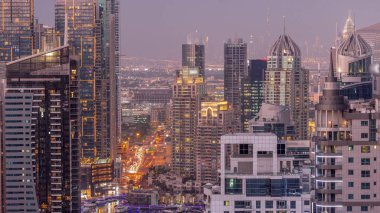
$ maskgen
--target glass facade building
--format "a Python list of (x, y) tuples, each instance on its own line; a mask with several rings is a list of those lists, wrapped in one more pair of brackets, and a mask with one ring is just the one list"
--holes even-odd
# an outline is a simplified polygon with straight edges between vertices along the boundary
[[(70, 56), (69, 46), (65, 46), (27, 57), (6, 64), (6, 78), (7, 82), (6, 97), (13, 99), (21, 97), (25, 103), (23, 108), (17, 107), (18, 103), (9, 102), (9, 112), (5, 111), (9, 115), (5, 122), (12, 130), (9, 135), (5, 135), (4, 140), (6, 145), (6, 160), (13, 161), (13, 159), (26, 159), (30, 163), (22, 164), (7, 162), (5, 163), (13, 166), (5, 169), (6, 177), (11, 178), (6, 183), (6, 195), (12, 194), (17, 195), (17, 199), (11, 196), (6, 197), (6, 210), (19, 212), (19, 208), (27, 204), (22, 200), (36, 200), (38, 210), (49, 212), (80, 212), (79, 171), (79, 142), (78, 119), (78, 88), (77, 84), (78, 60)], [(25, 182), (32, 185), (30, 189), (32, 193), (23, 194), (19, 193), (12, 193), (16, 188), (11, 186), (16, 182), (11, 179), (20, 177), (20, 170), (28, 171), (30, 180)], [(24, 120), (23, 129), (18, 124), (20, 120)], [(27, 148), (31, 152), (22, 152)], [(25, 135), (27, 137), (13, 137)], [(20, 165), (13, 168), (14, 164)], [(18, 144), (21, 146), (12, 146)]]
[(258, 113), (264, 100), (264, 92), (265, 76), (265, 72), (267, 65), (266, 60), (250, 60), (248, 67), (248, 76), (243, 80), (242, 87), (242, 123), (244, 127), (244, 131), (248, 131), (248, 121), (254, 118)]
[(80, 90), (79, 97), (80, 101), (81, 137), (82, 146), (81, 155), (82, 158), (92, 158), (99, 157), (103, 158), (114, 157), (116, 150), (116, 144), (119, 139), (121, 115), (119, 112), (120, 105), (118, 100), (119, 94), (118, 78), (119, 72), (119, 20), (118, 16), (119, 0), (76, 0), (70, 1), (60, 0), (56, 0), (55, 7), (55, 16), (56, 30), (61, 36), (61, 43), (64, 43), (65, 21), (66, 13), (68, 18), (68, 43), (72, 48), (72, 53), (80, 56), (79, 85)]
[(28, 56), (32, 54), (33, 46), (33, 42), (34, 4), (34, 0), (2, 0), (0, 3), (0, 61), (11, 61), (16, 60), (22, 57)]

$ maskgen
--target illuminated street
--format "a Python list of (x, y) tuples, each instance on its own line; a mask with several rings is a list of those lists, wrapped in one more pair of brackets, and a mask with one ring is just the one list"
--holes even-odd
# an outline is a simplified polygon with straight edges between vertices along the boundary
[(143, 146), (124, 147), (122, 158), (123, 172), (123, 176), (120, 182), (120, 192), (124, 193), (128, 191), (128, 189), (136, 189), (140, 187), (140, 182), (142, 177), (148, 172), (149, 168), (156, 166), (162, 165), (166, 165), (170, 163), (170, 146), (164, 142), (166, 137), (162, 128), (157, 128), (151, 135), (147, 136), (143, 142)]

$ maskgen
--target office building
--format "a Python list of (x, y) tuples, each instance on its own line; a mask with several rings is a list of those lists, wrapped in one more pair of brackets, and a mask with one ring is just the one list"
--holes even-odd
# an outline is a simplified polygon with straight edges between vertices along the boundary
[(224, 45), (224, 99), (231, 105), (234, 112), (234, 122), (236, 127), (236, 131), (242, 130), (241, 117), (242, 111), (241, 107), (242, 91), (242, 83), (244, 78), (248, 76), (247, 55), (247, 44), (241, 39), (234, 39), (236, 40), (229, 39)]
[(206, 95), (206, 88), (204, 79), (200, 74), (198, 68), (190, 68), (184, 67), (179, 71), (173, 86), (173, 92), (172, 107), (171, 111), (172, 115), (172, 158), (172, 170), (184, 177), (189, 177), (195, 179), (196, 173), (196, 133), (198, 117), (197, 113), (200, 107), (201, 100)]
[(206, 212), (289, 212), (294, 213), (303, 212), (311, 212), (310, 193), (303, 189), (303, 173), (302, 168), (298, 168), (293, 166), (294, 157), (290, 156), (286, 153), (286, 143), (279, 142), (277, 136), (272, 133), (239, 133), (223, 135), (221, 139), (221, 182), (220, 189), (205, 187), (206, 205)]
[(233, 119), (233, 112), (232, 110), (226, 101), (211, 101), (202, 101), (198, 116), (198, 122), (196, 134), (196, 154), (197, 152), (196, 161), (196, 180), (202, 183), (210, 183), (214, 184), (218, 183), (218, 177), (219, 179), (218, 171), (220, 168), (220, 137), (223, 135), (233, 131), (233, 127), (232, 123)]
[(34, 18), (34, 0), (2, 0), (0, 6), (0, 61), (4, 61), (6, 62), (16, 60), (23, 57), (31, 55), (33, 52), (34, 28), (33, 30)]
[(79, 142), (78, 121), (78, 90), (77, 79), (79, 62), (77, 58), (70, 57), (68, 45), (27, 57), (6, 64), (6, 76), (7, 86), (5, 94), (4, 115), (4, 126), (5, 180), (5, 206), (6, 212), (42, 211), (51, 212), (80, 212), (79, 169), (80, 146)]
[(334, 74), (333, 66), (331, 65), (329, 76), (326, 78), (324, 91), (319, 103), (316, 106), (316, 136), (313, 141), (316, 145), (315, 156), (316, 171), (315, 176), (315, 185), (314, 212), (321, 213), (344, 212), (376, 212), (380, 211), (379, 197), (377, 195), (379, 188), (377, 182), (380, 178), (377, 168), (377, 160), (380, 156), (377, 128), (378, 118), (378, 97), (377, 81), (373, 80), (376, 85), (373, 89), (375, 96), (373, 101), (352, 101), (348, 102), (343, 96), (339, 95), (339, 84)]
[(308, 135), (308, 94), (309, 72), (301, 67), (301, 53), (298, 46), (289, 35), (283, 34), (278, 38), (269, 51), (268, 62), (268, 66), (265, 75), (266, 82), (265, 83), (265, 102), (270, 104), (288, 106), (291, 111), (291, 117), (295, 123), (296, 139), (307, 139)]
[(196, 39), (192, 39), (188, 38), (188, 43), (182, 45), (182, 64), (183, 68), (185, 66), (191, 68), (198, 68), (200, 71), (200, 75), (205, 77), (205, 46), (203, 43), (201, 38)]
[(256, 60), (249, 60), (248, 72), (248, 76), (243, 80), (242, 87), (242, 122), (245, 132), (248, 132), (248, 121), (254, 118), (258, 113), (264, 100), (264, 93), (265, 75), (265, 71), (267, 67), (267, 61), (258, 59)]
[(80, 113), (81, 124), (82, 158), (93, 158), (97, 157), (106, 158), (115, 158), (116, 152), (116, 146), (119, 139), (120, 131), (121, 116), (120, 111), (118, 78), (119, 72), (119, 20), (118, 13), (119, 2), (116, 0), (76, 0), (72, 1), (56, 0), (55, 7), (55, 18), (56, 30), (60, 35), (62, 44), (67, 38), (67, 43), (72, 47), (70, 51), (80, 56), (81, 61), (79, 73), (79, 83), (80, 91), (79, 95), (80, 103)]

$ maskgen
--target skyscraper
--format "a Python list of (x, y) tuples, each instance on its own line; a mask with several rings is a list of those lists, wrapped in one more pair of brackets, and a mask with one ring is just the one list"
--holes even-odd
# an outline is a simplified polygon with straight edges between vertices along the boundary
[(34, 0), (2, 0), (0, 4), (0, 61), (11, 61), (19, 59), (19, 58), (31, 55), (33, 50), (33, 40), (34, 6)]
[(196, 31), (192, 32), (187, 35), (187, 43), (182, 45), (182, 67), (194, 68), (198, 68), (201, 76), (205, 77), (205, 46), (203, 37), (197, 29)]
[(196, 139), (195, 137), (198, 118), (197, 113), (200, 108), (200, 104), (202, 99), (206, 93), (206, 88), (204, 79), (200, 74), (198, 68), (190, 68), (184, 67), (179, 72), (173, 85), (172, 112), (172, 133), (173, 137), (172, 154), (172, 167), (173, 171), (184, 177), (189, 177), (195, 179), (196, 175)]
[[(316, 137), (313, 139), (316, 145), (315, 156), (315, 206), (316, 208), (314, 212), (321, 213), (350, 212), (371, 212), (375, 213), (380, 211), (379, 198), (376, 193), (379, 189), (377, 182), (380, 178), (380, 176), (376, 169), (378, 166), (377, 160), (380, 156), (379, 143), (379, 136), (377, 132), (379, 119), (376, 115), (379, 113), (378, 84), (376, 80), (373, 82), (377, 85), (373, 87), (374, 99), (369, 101), (358, 101), (348, 102), (343, 96), (339, 94), (339, 84), (337, 79), (334, 75), (334, 67), (331, 62), (329, 75), (326, 79), (325, 84), (325, 88), (319, 102), (316, 106)], [(375, 78), (378, 78), (377, 73)]]
[(276, 41), (269, 51), (268, 61), (268, 65), (265, 76), (266, 81), (265, 84), (265, 102), (276, 105), (283, 105), (289, 107), (291, 111), (291, 117), (295, 123), (296, 139), (306, 139), (308, 136), (307, 132), (308, 130), (308, 80), (309, 76), (307, 70), (301, 68), (301, 53), (297, 44), (293, 41), (289, 35), (283, 33)]
[(248, 73), (247, 77), (243, 79), (242, 88), (242, 104), (241, 102), (242, 110), (242, 122), (245, 132), (249, 131), (248, 130), (248, 121), (254, 118), (258, 113), (264, 100), (264, 93), (265, 75), (265, 71), (267, 67), (267, 61), (258, 59), (256, 60), (249, 60)]
[(214, 184), (218, 182), (218, 169), (220, 169), (220, 140), (221, 136), (232, 131), (234, 127), (232, 126), (233, 116), (233, 112), (232, 110), (226, 101), (216, 101), (208, 100), (202, 102), (200, 109), (198, 112), (198, 121), (196, 135), (196, 165), (197, 173), (196, 180), (202, 183), (212, 183)]
[(242, 86), (242, 82), (244, 78), (248, 75), (247, 70), (248, 69), (247, 62), (247, 45), (242, 39), (238, 39), (234, 40), (229, 39), (224, 45), (224, 96), (226, 101), (232, 106), (234, 113), (234, 123), (237, 128), (235, 129), (239, 132), (242, 128), (241, 119), (241, 108)]
[(77, 80), (79, 60), (70, 56), (69, 46), (65, 46), (11, 62), (6, 65), (6, 75), (7, 85), (4, 102), (4, 122), (5, 130), (4, 134), (5, 172), (5, 207), (7, 212), (39, 211), (38, 209), (49, 212), (80, 212), (79, 167), (79, 155), (78, 102), (77, 96), (78, 92)]
[(80, 103), (80, 115), (82, 126), (81, 130), (82, 134), (81, 138), (82, 144), (82, 158), (90, 158), (99, 157), (103, 158), (114, 157), (116, 146), (120, 133), (120, 118), (119, 108), (120, 104), (118, 100), (119, 92), (118, 78), (119, 72), (119, 19), (118, 14), (119, 4), (119, 0), (76, 0), (70, 1), (60, 0), (56, 0), (55, 9), (55, 18), (57, 32), (61, 34), (61, 43), (64, 43), (65, 24), (66, 16), (68, 21), (67, 38), (73, 53), (80, 56), (81, 61), (79, 73)]

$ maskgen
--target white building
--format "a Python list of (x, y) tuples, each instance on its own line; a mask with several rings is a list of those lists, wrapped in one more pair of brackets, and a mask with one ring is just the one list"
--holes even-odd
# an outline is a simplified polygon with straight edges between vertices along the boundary
[(230, 134), (222, 136), (221, 143), (221, 185), (220, 190), (214, 187), (207, 186), (203, 189), (206, 196), (206, 212), (217, 212), (230, 213), (237, 212), (241, 213), (272, 212), (305, 213), (311, 212), (310, 194), (302, 192), (302, 174), (300, 169), (293, 167), (294, 158), (287, 156), (285, 146), (278, 146), (278, 140), (276, 135), (272, 133), (240, 133), (236, 134)]

